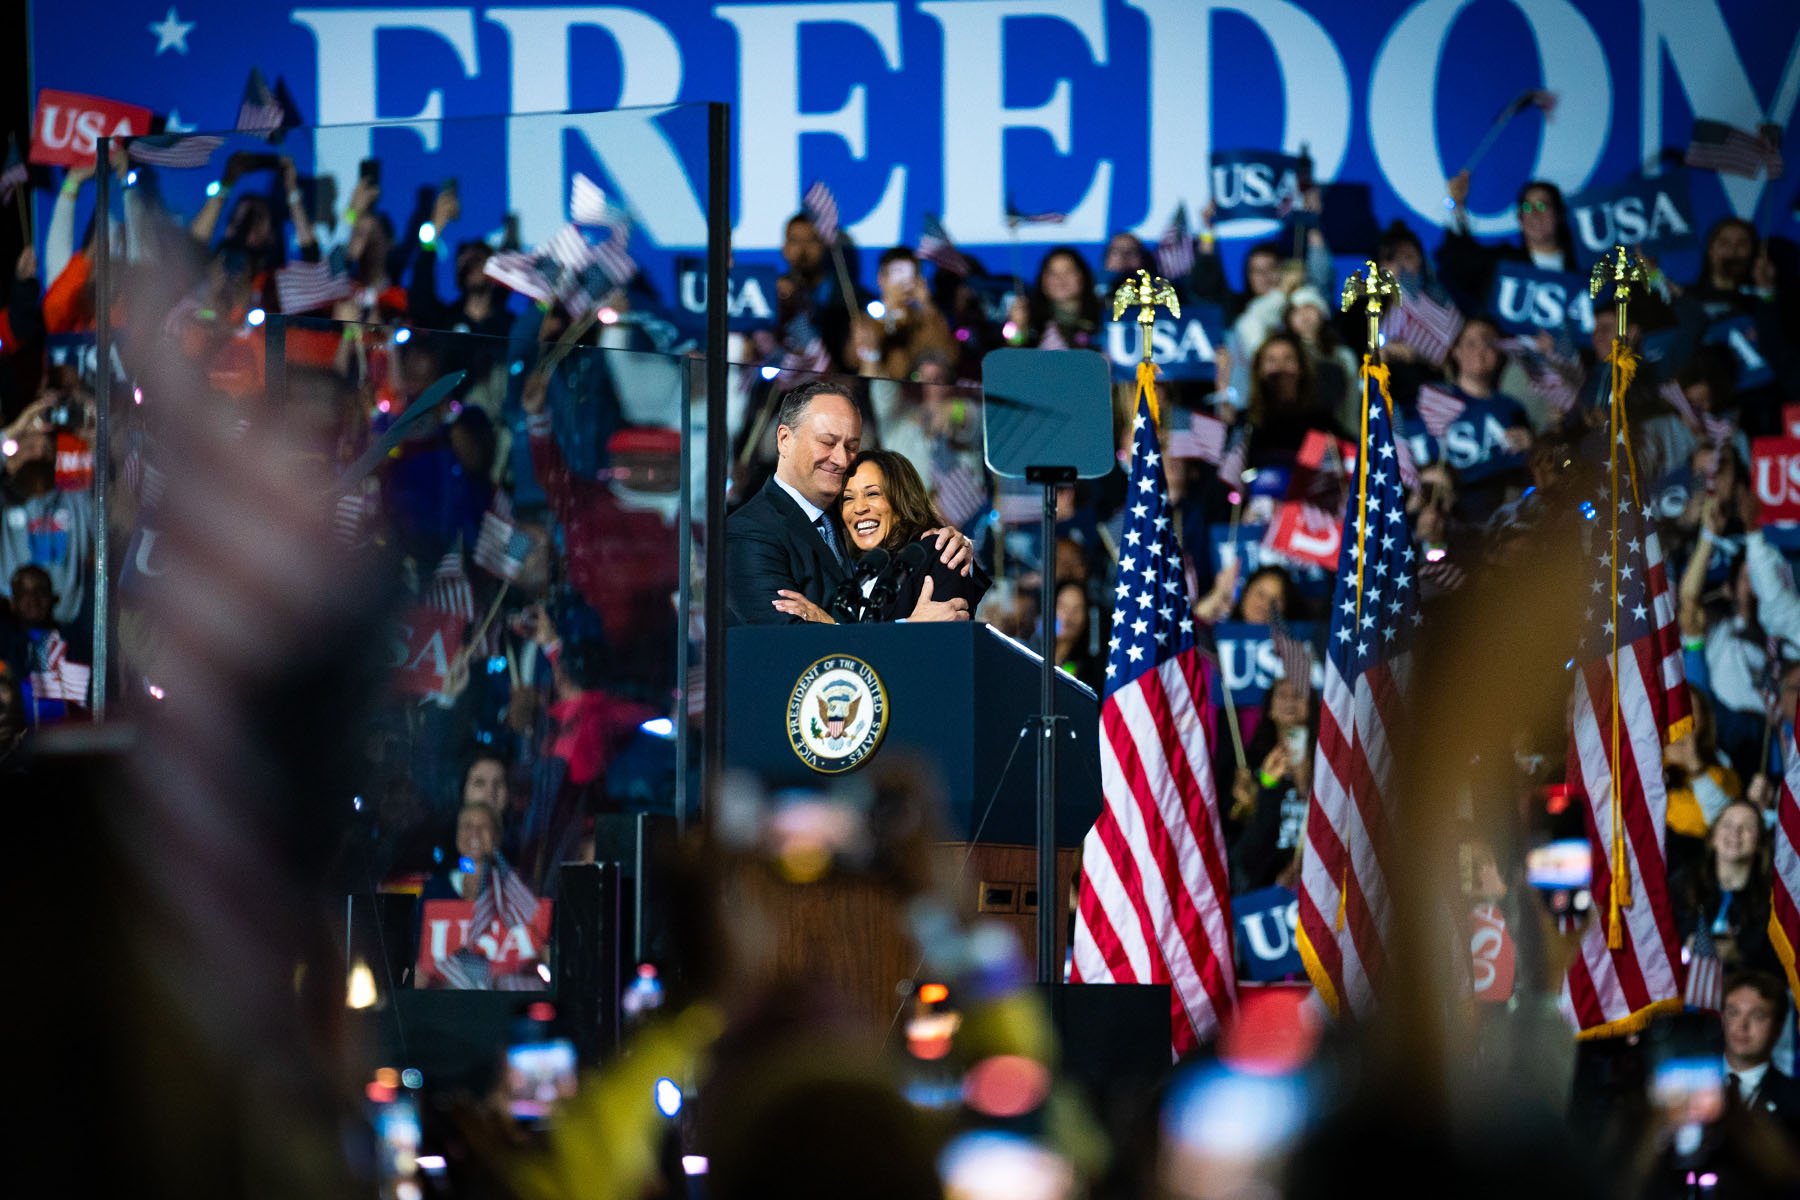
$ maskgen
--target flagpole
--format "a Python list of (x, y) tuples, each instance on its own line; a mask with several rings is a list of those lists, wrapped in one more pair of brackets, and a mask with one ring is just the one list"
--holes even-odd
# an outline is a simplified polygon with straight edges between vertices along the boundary
[[(1611, 348), (1610, 411), (1608, 424), (1609, 482), (1611, 646), (1608, 666), (1610, 681), (1610, 797), (1612, 877), (1608, 891), (1607, 948), (1617, 950), (1623, 946), (1622, 909), (1632, 904), (1630, 876), (1625, 857), (1626, 841), (1623, 825), (1623, 786), (1620, 769), (1622, 736), (1619, 679), (1619, 510), (1622, 502), (1619, 492), (1619, 447), (1625, 445), (1628, 469), (1632, 468), (1623, 399), (1636, 371), (1637, 359), (1627, 345), (1628, 305), (1633, 289), (1642, 287), (1647, 276), (1640, 258), (1621, 245), (1595, 263), (1590, 278), (1590, 296), (1597, 300), (1610, 283), (1613, 290), (1617, 327)], [(1632, 486), (1637, 487), (1633, 468)]]
[(849, 274), (846, 261), (839, 240), (833, 239), (830, 248), (846, 310), (853, 328), (858, 314), (855, 302), (854, 284)]

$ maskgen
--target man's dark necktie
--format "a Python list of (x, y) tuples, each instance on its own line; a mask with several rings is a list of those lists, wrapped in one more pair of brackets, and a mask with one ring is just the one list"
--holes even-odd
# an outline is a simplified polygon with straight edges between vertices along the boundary
[(814, 523), (830, 552), (841, 567), (845, 565), (844, 554), (838, 539), (833, 525), (828, 516), (822, 516)]

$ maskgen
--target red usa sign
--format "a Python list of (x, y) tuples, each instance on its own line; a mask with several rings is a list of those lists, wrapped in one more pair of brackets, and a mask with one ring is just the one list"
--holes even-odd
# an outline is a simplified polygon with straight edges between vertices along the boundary
[(1265, 549), (1330, 570), (1336, 570), (1340, 551), (1341, 527), (1337, 519), (1325, 510), (1303, 502), (1286, 502), (1278, 505), (1275, 519), (1270, 525), (1263, 544)]
[(389, 660), (396, 690), (404, 694), (427, 695), (444, 690), (450, 674), (451, 666), (462, 647), (465, 621), (461, 616), (418, 605), (409, 610), (397, 625), (390, 643)]
[(73, 167), (94, 164), (98, 139), (110, 136), (134, 136), (150, 133), (152, 113), (148, 108), (78, 93), (41, 89), (33, 125), (29, 158), (32, 163)]
[(474, 903), (462, 900), (434, 900), (423, 903), (420, 942), (414, 977), (416, 987), (423, 988), (443, 984), (443, 971), (440, 964), (466, 947), (473, 949), (490, 963), (492, 977), (535, 971), (538, 963), (543, 960), (552, 929), (553, 902), (541, 898), (529, 923), (520, 923), (507, 930), (497, 918), (486, 930), (472, 930)]
[(1515, 951), (1502, 911), (1492, 904), (1480, 904), (1473, 907), (1471, 914), (1471, 945), (1472, 989), (1477, 1002), (1506, 1002), (1512, 995), (1516, 970)]
[(1764, 437), (1752, 441), (1752, 477), (1756, 495), (1762, 506), (1761, 520), (1764, 525), (1779, 522), (1800, 521), (1800, 437)]

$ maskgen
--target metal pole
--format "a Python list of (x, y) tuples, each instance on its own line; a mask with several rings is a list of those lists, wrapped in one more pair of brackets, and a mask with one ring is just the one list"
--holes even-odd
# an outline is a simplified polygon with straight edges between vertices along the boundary
[(1060, 963), (1056, 960), (1057, 926), (1061, 899), (1057, 896), (1055, 796), (1056, 776), (1055, 656), (1054, 606), (1056, 487), (1046, 482), (1043, 496), (1040, 621), (1043, 632), (1041, 675), (1040, 714), (1037, 724), (1037, 917), (1036, 923), (1037, 983), (1054, 984), (1061, 980)]
[(109, 640), (111, 587), (109, 536), (110, 412), (112, 384), (112, 333), (109, 320), (113, 300), (111, 275), (110, 154), (113, 139), (104, 136), (97, 141), (96, 194), (95, 330), (97, 359), (95, 393), (96, 419), (93, 452), (92, 494), (95, 529), (92, 658), (92, 714), (96, 722), (105, 720), (110, 669)]
[(728, 480), (727, 375), (727, 281), (730, 262), (730, 105), (714, 102), (708, 106), (708, 269), (706, 381), (707, 385), (705, 573), (704, 647), (706, 715), (704, 729), (702, 806), (715, 802), (722, 782), (725, 747), (726, 695), (725, 664), (725, 488)]

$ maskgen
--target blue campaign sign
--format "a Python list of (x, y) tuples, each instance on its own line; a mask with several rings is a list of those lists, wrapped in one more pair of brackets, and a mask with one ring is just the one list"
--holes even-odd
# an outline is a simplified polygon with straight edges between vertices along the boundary
[[(1330, 596), (1334, 581), (1332, 573), (1314, 564), (1296, 562), (1267, 550), (1262, 543), (1267, 531), (1267, 525), (1239, 525), (1235, 540), (1228, 526), (1213, 525), (1210, 530), (1214, 572), (1223, 570), (1229, 556), (1241, 565), (1240, 581), (1262, 567), (1271, 565), (1283, 567), (1295, 581), (1302, 595), (1313, 598)], [(1269, 474), (1275, 469), (1266, 469), (1264, 475)]]
[[(705, 124), (657, 114), (655, 105), (712, 100), (730, 102), (733, 252), (737, 262), (776, 262), (786, 223), (815, 177), (832, 186), (868, 281), (879, 249), (917, 241), (927, 211), (990, 269), (1031, 277), (1046, 247), (1070, 242), (1095, 259), (1108, 234), (1125, 229), (1154, 241), (1173, 211), (1252, 195), (1248, 173), (1215, 186), (1213, 151), (1250, 147), (1311, 156), (1317, 180), (1366, 182), (1375, 223), (1405, 218), (1435, 242), (1447, 179), (1483, 141), (1495, 114), (1526, 89), (1546, 88), (1560, 98), (1552, 121), (1530, 108), (1501, 128), (1472, 178), (1470, 205), (1477, 236), (1514, 238), (1519, 184), (1545, 177), (1573, 195), (1627, 178), (1687, 142), (1696, 112), (1778, 125), (1786, 158), (1800, 161), (1794, 59), (1800, 9), (1789, 0), (1354, 5), (1232, 0), (878, 0), (842, 5), (783, 0), (626, 0), (605, 4), (431, 0), (158, 0), (154, 7), (29, 0), (31, 84), (145, 105), (177, 128), (230, 128), (249, 68), (284, 83), (308, 125), (285, 140), (306, 172), (334, 176), (341, 205), (365, 156), (381, 156), (389, 213), (400, 222), (416, 188), (456, 177), (464, 213), (452, 238), (482, 236), (515, 212), (526, 243), (540, 242), (565, 219), (569, 178), (581, 169), (639, 218), (631, 250), (666, 297), (673, 286), (672, 257), (703, 247)], [(1692, 176), (1694, 221), (1756, 215), (1768, 183), (1701, 172)], [(504, 124), (471, 118), (614, 108), (631, 110), (605, 123), (555, 116)], [(1230, 276), (1266, 220), (1223, 231)], [(1066, 213), (1064, 222), (1008, 226), (1008, 200), (1025, 213)], [(201, 194), (165, 181), (175, 208), (191, 215)], [(1683, 280), (1698, 274), (1694, 251), (1664, 267)], [(37, 229), (46, 227), (51, 194), (37, 194)]]
[(1591, 188), (1566, 200), (1579, 260), (1586, 266), (1617, 244), (1624, 244), (1658, 256), (1695, 247), (1695, 225), (1688, 176), (1684, 171), (1655, 177), (1636, 176), (1617, 184)]
[[(1213, 629), (1221, 670), (1213, 676), (1213, 702), (1222, 704), (1221, 679), (1230, 686), (1235, 704), (1241, 708), (1260, 706), (1269, 687), (1281, 673), (1281, 661), (1274, 645), (1274, 635), (1271, 626), (1239, 622), (1218, 622)], [(1323, 631), (1315, 622), (1293, 622), (1287, 627), (1293, 637), (1313, 645), (1315, 650), (1314, 666), (1315, 684), (1322, 684), (1323, 654), (1318, 647)]]
[(1265, 232), (1272, 229), (1275, 221), (1299, 204), (1301, 159), (1269, 150), (1214, 151), (1211, 157), (1210, 198), (1216, 209), (1215, 218), (1221, 231), (1228, 234), (1239, 231), (1236, 222), (1253, 221)]
[(1725, 345), (1732, 351), (1737, 363), (1736, 389), (1740, 393), (1769, 385), (1774, 379), (1773, 371), (1758, 344), (1758, 331), (1755, 319), (1744, 313), (1716, 320), (1707, 329), (1702, 342), (1711, 345)]
[[(1223, 315), (1218, 307), (1208, 302), (1185, 306), (1179, 318), (1159, 316), (1151, 338), (1152, 359), (1160, 369), (1160, 377), (1173, 381), (1212, 381), (1216, 379), (1217, 347), (1222, 344), (1224, 333)], [(1142, 327), (1132, 319), (1107, 322), (1105, 330), (1105, 351), (1112, 366), (1112, 377), (1118, 381), (1132, 381), (1142, 354)]]
[[(777, 268), (767, 265), (757, 266), (733, 266), (729, 272), (727, 308), (730, 331), (747, 332), (774, 328), (777, 322)], [(708, 279), (704, 260), (692, 257), (680, 257), (675, 262), (676, 295), (672, 310), (678, 324), (688, 329), (703, 329), (705, 323)]]
[(1232, 907), (1241, 977), (1256, 982), (1272, 982), (1298, 975), (1305, 970), (1295, 936), (1298, 919), (1297, 895), (1287, 887), (1273, 886), (1233, 897)]
[(1584, 335), (1591, 334), (1594, 326), (1593, 304), (1588, 291), (1588, 279), (1577, 274), (1539, 269), (1519, 262), (1504, 262), (1498, 267), (1489, 299), (1488, 310), (1506, 332), (1530, 336), (1545, 331), (1556, 333), (1569, 327)]

